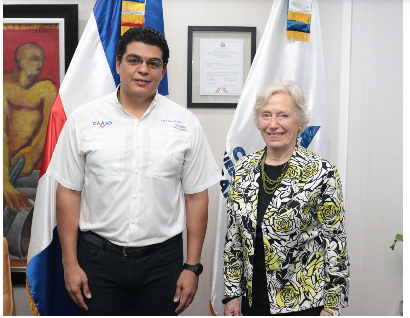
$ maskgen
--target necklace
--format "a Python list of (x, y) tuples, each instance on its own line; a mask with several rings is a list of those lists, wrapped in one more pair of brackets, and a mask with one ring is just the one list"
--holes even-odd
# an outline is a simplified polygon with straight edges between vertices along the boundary
[(286, 172), (288, 167), (289, 161), (287, 161), (282, 170), (280, 177), (275, 180), (270, 179), (268, 176), (265, 171), (265, 167), (266, 155), (267, 151), (265, 151), (261, 161), (261, 172), (263, 187), (266, 193), (269, 194), (273, 194), (276, 190), (278, 186), (281, 182)]

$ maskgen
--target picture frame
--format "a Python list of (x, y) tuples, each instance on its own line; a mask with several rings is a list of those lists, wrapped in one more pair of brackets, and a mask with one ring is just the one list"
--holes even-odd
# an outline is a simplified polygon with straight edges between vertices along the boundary
[(64, 52), (64, 70), (66, 72), (76, 49), (78, 42), (78, 4), (45, 5), (30, 5), (26, 4), (18, 5), (7, 5), (3, 5), (3, 24), (7, 23), (7, 19), (22, 19), (21, 23), (27, 22), (28, 23), (37, 23), (35, 22), (29, 22), (29, 19), (46, 19), (44, 23), (54, 23), (53, 19), (63, 19), (64, 23)]
[[(78, 4), (72, 5), (3, 5), (3, 93), (8, 105), (13, 101), (6, 99), (8, 90), (13, 90), (13, 83), (6, 82), (21, 70), (23, 57), (30, 55), (33, 59), (37, 59), (36, 66), (29, 71), (38, 70), (37, 74), (33, 75), (34, 80), (27, 84), (26, 94), (43, 94), (40, 99), (43, 100), (45, 87), (52, 87), (52, 93), (48, 94), (49, 104), (53, 102), (76, 49), (78, 42)], [(27, 253), (31, 230), (32, 213), (34, 206), (27, 210), (23, 209), (19, 211), (13, 210), (3, 203), (3, 235), (8, 240), (10, 255), (10, 261), (13, 283), (24, 284), (27, 261)], [(15, 178), (12, 185), (27, 197), (32, 205), (35, 201), (35, 196), (38, 180), (38, 162), (36, 163), (30, 176), (23, 176), (18, 172), (17, 162), (9, 168), (9, 179), (11, 184), (11, 171), (15, 168)], [(24, 122), (24, 111), (19, 115), (17, 110), (14, 115), (8, 115), (4, 129), (5, 133), (12, 129), (16, 130), (19, 121)], [(23, 137), (33, 139), (39, 127), (33, 127), (33, 135)], [(43, 117), (46, 107), (39, 104), (41, 115)], [(7, 143), (11, 158), (15, 152)], [(24, 138), (11, 134), (9, 138)], [(34, 87), (40, 83), (44, 83), (42, 87)], [(19, 98), (13, 97), (15, 102)], [(3, 186), (3, 196), (5, 191)], [(29, 63), (28, 59), (24, 62)]]
[(187, 71), (187, 108), (236, 108), (242, 90), (256, 52), (256, 27), (216, 26), (188, 26), (188, 48)]

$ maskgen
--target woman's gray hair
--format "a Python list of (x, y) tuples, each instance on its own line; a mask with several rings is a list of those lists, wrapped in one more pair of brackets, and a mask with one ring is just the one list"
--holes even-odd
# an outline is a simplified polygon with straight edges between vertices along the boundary
[(289, 93), (296, 106), (298, 115), (302, 130), (297, 133), (301, 134), (310, 120), (310, 111), (307, 106), (304, 94), (302, 89), (298, 83), (292, 80), (284, 80), (282, 81), (277, 81), (268, 85), (264, 87), (258, 92), (255, 103), (253, 108), (254, 114), (254, 121), (257, 127), (258, 125), (258, 118), (260, 109), (264, 107), (268, 102), (272, 95), (280, 93)]

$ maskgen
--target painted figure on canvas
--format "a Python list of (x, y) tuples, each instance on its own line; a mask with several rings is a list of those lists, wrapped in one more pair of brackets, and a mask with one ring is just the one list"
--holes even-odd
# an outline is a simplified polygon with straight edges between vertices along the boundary
[[(19, 258), (23, 261), (27, 254), (31, 225), (32, 213), (39, 176), (39, 164), (42, 155), (47, 127), (51, 108), (57, 95), (56, 76), (49, 77), (50, 71), (43, 72), (46, 62), (51, 67), (58, 65), (58, 54), (56, 62), (56, 54), (48, 54), (50, 45), (47, 41), (26, 41), (18, 43), (12, 42), (16, 37), (6, 32), (7, 40), (4, 47), (3, 100), (3, 235), (8, 241), (11, 255)], [(38, 33), (39, 27), (23, 31), (21, 27), (18, 31), (29, 33)], [(17, 31), (16, 28), (8, 27), (7, 31)]]
[(4, 200), (10, 210), (30, 209), (30, 204), (26, 196), (14, 188), (10, 181), (9, 169), (16, 163), (19, 158), (24, 159), (24, 166), (17, 176), (23, 177), (31, 175), (35, 167), (41, 158), (50, 111), (57, 92), (55, 85), (52, 81), (39, 78), (45, 59), (44, 52), (40, 46), (34, 43), (24, 43), (15, 50), (15, 61), (19, 70), (11, 73), (5, 73), (3, 79), (3, 106), (4, 110), (3, 117), (3, 194)]

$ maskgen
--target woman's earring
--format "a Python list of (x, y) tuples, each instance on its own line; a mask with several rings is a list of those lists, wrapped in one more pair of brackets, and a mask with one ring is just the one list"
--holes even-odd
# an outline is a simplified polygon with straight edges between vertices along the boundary
[(260, 125), (257, 126), (258, 130), (260, 129), (259, 126)]

